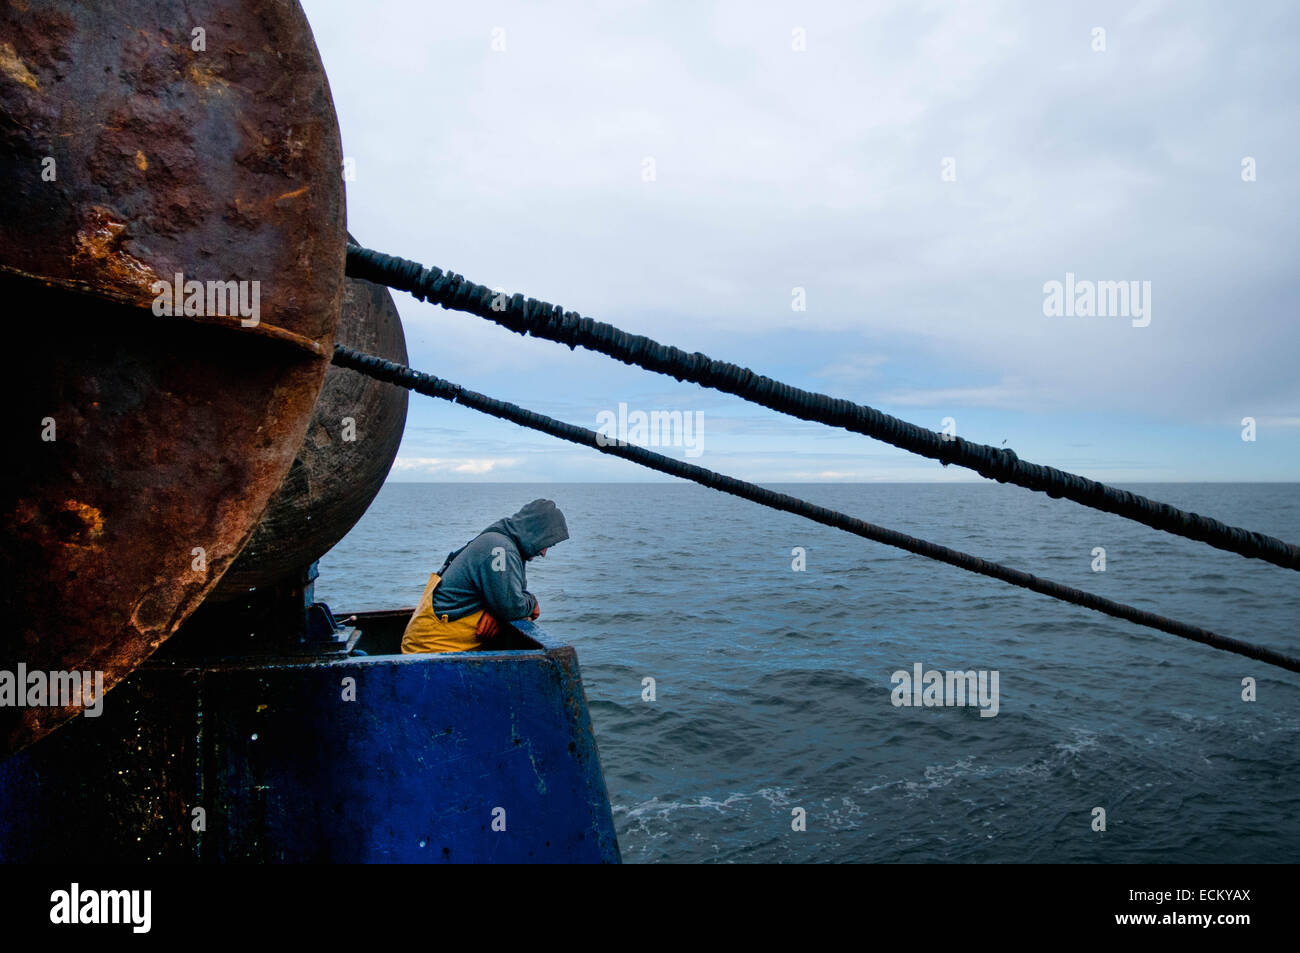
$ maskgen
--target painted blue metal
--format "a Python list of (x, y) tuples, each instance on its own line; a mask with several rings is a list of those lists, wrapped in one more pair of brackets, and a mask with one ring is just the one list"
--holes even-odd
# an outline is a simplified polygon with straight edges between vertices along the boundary
[[(0, 765), (0, 861), (525, 862), (619, 862), (618, 845), (575, 652), (532, 623), (517, 626), (541, 648), (501, 652), (353, 657), (328, 661), (250, 660), (149, 662), (106, 697), (101, 717), (77, 719)], [(197, 830), (195, 807), (204, 808), (203, 830)]]

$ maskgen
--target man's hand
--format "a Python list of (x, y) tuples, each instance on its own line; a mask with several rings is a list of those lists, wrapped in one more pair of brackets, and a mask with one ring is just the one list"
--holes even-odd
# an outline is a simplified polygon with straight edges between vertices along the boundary
[(539, 618), (540, 614), (540, 602), (535, 600), (535, 605), (534, 609), (529, 617), (531, 620), (535, 620)]
[(478, 639), (485, 641), (493, 639), (500, 634), (500, 625), (490, 612), (484, 611), (475, 630), (475, 634)]

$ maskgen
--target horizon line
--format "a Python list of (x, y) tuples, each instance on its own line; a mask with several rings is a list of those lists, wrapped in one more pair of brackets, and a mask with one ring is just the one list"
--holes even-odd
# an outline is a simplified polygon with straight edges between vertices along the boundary
[[(597, 481), (551, 480), (401, 480), (386, 479), (383, 485), (521, 485), (544, 484), (569, 485), (667, 485), (690, 484), (695, 485), (693, 481), (683, 479), (669, 480), (609, 480)], [(798, 481), (761, 481), (784, 485), (832, 486), (909, 485), (999, 485), (996, 480), (954, 479), (950, 480), (920, 480)], [(1120, 480), (1111, 482), (1136, 485), (1300, 485), (1300, 480), (1211, 480), (1207, 479), (1163, 480)]]

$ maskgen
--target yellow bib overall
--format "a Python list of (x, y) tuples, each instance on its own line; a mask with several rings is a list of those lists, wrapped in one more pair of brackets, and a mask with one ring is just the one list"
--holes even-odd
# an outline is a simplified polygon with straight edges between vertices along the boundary
[(432, 573), (419, 603), (404, 632), (401, 647), (402, 653), (431, 653), (473, 651), (483, 648), (484, 644), (475, 633), (485, 611), (481, 609), (456, 620), (449, 620), (446, 614), (440, 616), (435, 613), (433, 607), (433, 594), (441, 579), (440, 574)]

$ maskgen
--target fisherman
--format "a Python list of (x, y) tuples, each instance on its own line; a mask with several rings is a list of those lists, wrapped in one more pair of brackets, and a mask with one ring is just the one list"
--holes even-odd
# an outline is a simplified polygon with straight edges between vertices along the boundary
[(502, 623), (540, 617), (537, 598), (526, 589), (525, 562), (546, 554), (549, 547), (569, 538), (565, 517), (552, 500), (540, 499), (530, 502), (514, 515), (493, 523), (463, 547), (449, 554), (441, 569), (431, 575), (418, 606), (403, 632), (402, 653), (424, 653), (484, 650), (500, 632)]

